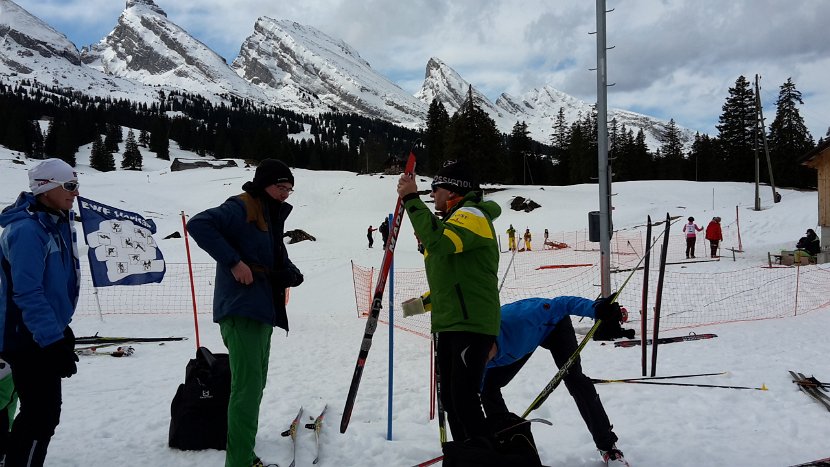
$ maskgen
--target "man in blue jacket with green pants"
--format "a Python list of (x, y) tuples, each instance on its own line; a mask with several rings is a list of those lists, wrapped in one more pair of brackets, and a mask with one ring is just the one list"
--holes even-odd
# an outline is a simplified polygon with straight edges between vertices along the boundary
[(288, 166), (276, 159), (266, 159), (259, 164), (252, 181), (243, 184), (244, 193), (230, 198), (220, 205), (197, 214), (187, 224), (188, 230), (198, 245), (217, 261), (213, 308), (215, 322), (219, 324), (223, 341), (228, 349), (231, 372), (231, 391), (228, 412), (228, 429), (225, 467), (262, 466), (254, 451), (260, 405), (267, 377), (272, 333), (275, 326), (289, 331), (285, 304), (286, 288), (300, 286), (304, 277), (289, 258), (283, 242), (284, 224), (293, 207), (285, 201), (293, 191), (294, 178)]
[[(488, 419), (506, 415), (509, 411), (502, 396), (501, 389), (509, 383), (529, 359), (538, 346), (551, 352), (557, 367), (561, 367), (577, 348), (575, 333), (570, 317), (573, 315), (602, 320), (597, 333), (612, 339), (633, 332), (621, 329), (622, 312), (619, 304), (612, 302), (614, 295), (610, 297), (595, 301), (581, 297), (565, 296), (553, 298), (530, 298), (503, 305), (501, 309), (500, 332), (483, 380), (481, 398)], [(563, 380), (591, 434), (595, 443), (607, 465), (629, 466), (615, 445), (617, 438), (592, 382), (582, 371), (579, 359), (569, 369)]]

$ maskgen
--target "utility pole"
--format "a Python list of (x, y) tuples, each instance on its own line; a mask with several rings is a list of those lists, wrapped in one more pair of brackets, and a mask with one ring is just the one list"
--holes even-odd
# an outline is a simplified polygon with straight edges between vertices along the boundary
[(755, 79), (755, 98), (757, 121), (757, 127), (759, 127), (761, 135), (762, 135), (763, 147), (766, 158), (771, 188), (772, 190), (774, 203), (777, 203), (781, 201), (781, 195), (776, 190), (768, 147), (761, 101), (760, 96), (760, 75), (756, 74)]
[(596, 44), (597, 58), (597, 135), (598, 157), (598, 173), (600, 216), (599, 222), (600, 236), (601, 295), (607, 298), (610, 294), (610, 248), (611, 226), (612, 225), (610, 196), (611, 190), (611, 174), (608, 155), (607, 100), (606, 21), (605, 23), (606, 7), (606, 0), (596, 0), (597, 46)]

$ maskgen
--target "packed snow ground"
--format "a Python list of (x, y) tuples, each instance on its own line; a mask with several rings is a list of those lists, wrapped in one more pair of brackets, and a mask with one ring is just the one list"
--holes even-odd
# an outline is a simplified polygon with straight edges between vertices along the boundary
[[(303, 229), (318, 239), (288, 246), (291, 257), (305, 275), (305, 283), (291, 292), (289, 335), (276, 329), (257, 439), (257, 453), (266, 460), (288, 466), (291, 456), (290, 439), (280, 437), (301, 405), (307, 415), (316, 415), (328, 403), (329, 410), (322, 431), (321, 466), (408, 466), (440, 454), (437, 422), (428, 420), (429, 341), (406, 332), (395, 332), (393, 440), (387, 440), (388, 329), (377, 329), (348, 431), (340, 435), (338, 425), (366, 321), (356, 318), (350, 260), (363, 265), (380, 265), (379, 235), (373, 249), (366, 248), (366, 227), (378, 225), (394, 206), (396, 177), (296, 170), (296, 190), (289, 200), (295, 207), (286, 227)], [(701, 327), (693, 331), (717, 333), (716, 339), (660, 346), (657, 375), (728, 371), (727, 375), (681, 381), (759, 388), (764, 383), (769, 391), (619, 384), (596, 386), (619, 438), (618, 445), (633, 466), (784, 466), (830, 455), (830, 413), (791, 384), (787, 370), (793, 369), (829, 382), (830, 311), (823, 309), (797, 317)], [(167, 448), (170, 403), (195, 348), (193, 314), (141, 316), (78, 316), (72, 323), (76, 335), (187, 336), (187, 341), (135, 345), (136, 353), (129, 358), (81, 357), (78, 374), (64, 382), (63, 414), (47, 458), (48, 466), (223, 466), (223, 451), (183, 452)], [(783, 202), (774, 206), (768, 187), (761, 191), (763, 210), (755, 212), (752, 184), (661, 181), (614, 183), (614, 223), (617, 228), (642, 224), (648, 215), (661, 220), (666, 214), (696, 217), (703, 226), (715, 214), (730, 223), (739, 205), (745, 254), (733, 261), (687, 265), (697, 272), (761, 266), (766, 260), (766, 252), (791, 247), (807, 228), (816, 228), (817, 193), (782, 190)], [(171, 173), (168, 163), (145, 151), (145, 171), (99, 173), (88, 168), (88, 146), (78, 155), (82, 196), (142, 214), (158, 224), (157, 240), (167, 262), (186, 262), (183, 240), (161, 238), (181, 228), (180, 211), (192, 215), (241, 191), (241, 184), (253, 176), (252, 169), (201, 169)], [(595, 184), (564, 187), (510, 187), (491, 196), (504, 208), (495, 229), (502, 233), (511, 222), (517, 229), (568, 231), (587, 228), (587, 212), (598, 208), (598, 196)], [(533, 429), (543, 462), (551, 466), (602, 466), (589, 434), (565, 388), (559, 388), (533, 416), (551, 419), (553, 426), (535, 425)], [(590, 377), (614, 379), (640, 376), (640, 349), (621, 349), (591, 341), (583, 352), (583, 368)], [(505, 392), (509, 407), (520, 414), (556, 371), (550, 355), (538, 351)], [(33, 163), (13, 164), (19, 154), (0, 148), (0, 205), (8, 206), (27, 185), (26, 170)], [(421, 267), (409, 222), (405, 220), (395, 261), (398, 267)], [(217, 328), (206, 309), (199, 316), (201, 344), (217, 352), (225, 351)], [(314, 435), (309, 429), (298, 434), (297, 466), (311, 465), (314, 454)], [(507, 203), (515, 195), (528, 196), (543, 206), (531, 213), (510, 211)], [(210, 258), (191, 243), (194, 262), (207, 262)], [(172, 156), (195, 157), (172, 148)], [(425, 189), (429, 181), (421, 176), (418, 187)]]

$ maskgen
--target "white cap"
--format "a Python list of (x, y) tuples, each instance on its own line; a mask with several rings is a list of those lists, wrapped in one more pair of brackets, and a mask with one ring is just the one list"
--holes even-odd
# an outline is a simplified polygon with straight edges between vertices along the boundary
[(42, 161), (28, 170), (29, 186), (33, 195), (38, 195), (54, 188), (68, 181), (77, 181), (77, 173), (74, 168), (61, 159), (51, 158)]

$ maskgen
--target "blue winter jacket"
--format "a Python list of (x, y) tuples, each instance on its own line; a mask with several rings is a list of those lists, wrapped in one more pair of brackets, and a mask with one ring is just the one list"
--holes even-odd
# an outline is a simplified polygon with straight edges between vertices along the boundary
[(530, 298), (503, 305), (501, 309), (501, 319), (500, 332), (497, 338), (497, 355), (488, 363), (487, 368), (499, 367), (511, 364), (532, 352), (547, 338), (559, 321), (572, 315), (577, 315), (595, 319), (594, 301), (586, 298), (571, 296), (562, 296), (550, 299), (544, 298)]
[[(282, 240), (285, 220), (293, 209), (289, 203), (279, 203), (277, 218), (271, 218), (266, 205), (258, 198), (246, 193), (229, 198), (218, 207), (208, 209), (194, 216), (187, 224), (188, 231), (197, 244), (217, 262), (213, 304), (214, 322), (219, 322), (229, 316), (240, 316), (256, 320), (289, 331), (285, 306), (285, 288), (296, 284), (281, 282), (281, 272), (290, 269), (299, 272), (290, 260)], [(240, 261), (244, 261), (252, 270), (254, 280), (252, 284), (245, 285), (236, 281), (230, 269)]]
[(11, 352), (35, 345), (44, 347), (61, 339), (73, 316), (79, 295), (79, 262), (77, 252), (77, 239), (74, 227), (74, 214), (70, 211), (67, 217), (51, 214), (39, 208), (32, 193), (21, 193), (16, 202), (5, 208), (0, 216), (0, 227), (4, 228), (0, 236), (0, 351)]

